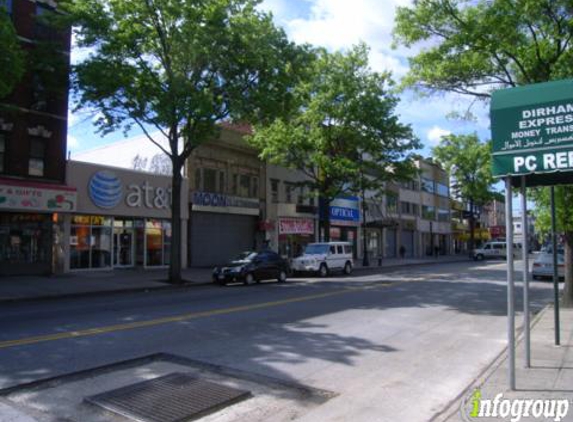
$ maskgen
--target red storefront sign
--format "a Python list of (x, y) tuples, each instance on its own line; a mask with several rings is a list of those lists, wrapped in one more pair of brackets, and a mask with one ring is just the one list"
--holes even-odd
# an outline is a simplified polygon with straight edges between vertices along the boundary
[(506, 227), (504, 226), (493, 226), (489, 228), (491, 237), (494, 238), (505, 237), (506, 235)]
[(294, 218), (281, 218), (279, 221), (279, 234), (293, 234), (310, 235), (314, 234), (314, 220), (310, 219)]

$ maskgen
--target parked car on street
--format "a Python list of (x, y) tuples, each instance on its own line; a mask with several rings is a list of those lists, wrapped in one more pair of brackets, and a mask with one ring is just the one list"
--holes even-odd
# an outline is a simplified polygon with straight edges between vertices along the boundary
[[(492, 241), (488, 242), (481, 247), (474, 250), (473, 255), (474, 260), (481, 260), (495, 258), (507, 259), (506, 242), (502, 241)], [(521, 244), (517, 243), (513, 243), (514, 251), (513, 255), (515, 259), (521, 258), (522, 253), (522, 249)]]
[(224, 285), (235, 282), (242, 282), (247, 285), (257, 283), (263, 280), (275, 279), (281, 282), (286, 282), (289, 269), (288, 262), (275, 252), (268, 250), (257, 252), (249, 251), (241, 253), (238, 257), (223, 266), (214, 268), (212, 278), (214, 283)]
[[(535, 279), (553, 279), (553, 258), (552, 249), (549, 248), (541, 252), (536, 256), (532, 266), (532, 278)], [(557, 253), (558, 263), (558, 275), (560, 279), (564, 278), (564, 254), (562, 249), (558, 249), (558, 255)]]
[(353, 268), (353, 262), (352, 245), (348, 242), (326, 242), (324, 243), (312, 243), (307, 246), (302, 256), (295, 258), (292, 262), (292, 267), (293, 273), (304, 272), (310, 272), (317, 273), (322, 277), (326, 277), (332, 270), (341, 270), (347, 275), (351, 273)]

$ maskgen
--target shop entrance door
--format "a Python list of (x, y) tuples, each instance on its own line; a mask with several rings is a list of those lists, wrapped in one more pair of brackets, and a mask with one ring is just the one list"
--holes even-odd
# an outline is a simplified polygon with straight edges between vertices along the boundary
[(114, 248), (113, 251), (113, 267), (134, 267), (134, 233), (133, 229), (127, 229), (115, 227), (113, 237)]

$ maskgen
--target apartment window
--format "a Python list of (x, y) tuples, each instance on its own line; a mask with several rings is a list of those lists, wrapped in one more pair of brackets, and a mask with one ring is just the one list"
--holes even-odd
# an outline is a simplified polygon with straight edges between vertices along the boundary
[(390, 193), (388, 194), (387, 195), (387, 209), (389, 213), (395, 213), (397, 212), (398, 200), (398, 196), (395, 194)]
[(423, 205), (422, 208), (422, 218), (426, 219), (427, 220), (435, 220), (436, 216), (435, 213), (435, 207), (431, 206), (427, 206)]
[(438, 221), (443, 222), (449, 222), (450, 220), (450, 211), (447, 209), (438, 209)]
[(273, 203), (278, 203), (279, 201), (279, 181), (277, 180), (271, 180), (271, 199)]
[(430, 179), (426, 178), (422, 178), (421, 181), (422, 190), (429, 193), (435, 193), (435, 190), (434, 181)]
[(259, 181), (258, 177), (252, 176), (251, 177), (251, 197), (254, 198), (258, 198), (259, 196)]
[(416, 216), (419, 216), (420, 212), (419, 205), (417, 204), (412, 204), (412, 214)]
[(39, 111), (46, 111), (48, 103), (47, 91), (42, 79), (37, 73), (32, 76), (32, 101), (30, 105), (31, 109)]
[(287, 203), (291, 203), (293, 202), (292, 197), (293, 196), (292, 194), (294, 190), (294, 186), (293, 185), (289, 183), (285, 183), (285, 202)]
[(199, 168), (195, 170), (195, 188), (197, 191), (201, 191), (202, 189), (202, 172)]
[(53, 9), (41, 4), (37, 3), (36, 6), (36, 18), (34, 30), (35, 30), (35, 38), (39, 40), (48, 41), (56, 41), (58, 38), (58, 34), (55, 28), (49, 24), (46, 20), (50, 14), (54, 13)]
[(3, 173), (5, 170), (5, 165), (6, 145), (6, 140), (5, 135), (1, 134), (0, 135), (0, 173)]
[(2, 1), (0, 0), (0, 5), (5, 7), (6, 10), (9, 15), (12, 15), (13, 11), (12, 0), (4, 0)]
[(221, 193), (226, 193), (226, 176), (224, 171), (219, 171), (219, 188), (218, 192)]
[(250, 176), (245, 174), (241, 174), (239, 177), (239, 188), (238, 195), (242, 197), (249, 197), (251, 193), (251, 180)]
[(449, 190), (448, 186), (440, 183), (436, 183), (436, 186), (437, 194), (444, 197), (449, 197)]
[(299, 205), (303, 205), (304, 201), (304, 186), (300, 186), (298, 190), (297, 199), (297, 204)]
[(204, 170), (203, 168), (203, 191), (208, 192), (217, 192), (217, 170), (205, 168)]
[(231, 191), (233, 195), (237, 195), (238, 193), (238, 174), (233, 174), (232, 177), (232, 182)]
[(32, 139), (30, 145), (29, 172), (28, 170), (29, 175), (34, 176), (44, 176), (45, 154), (45, 142), (40, 139)]
[(405, 182), (401, 183), (401, 186), (406, 189), (416, 191), (420, 190), (419, 189), (419, 185), (417, 180), (412, 180)]

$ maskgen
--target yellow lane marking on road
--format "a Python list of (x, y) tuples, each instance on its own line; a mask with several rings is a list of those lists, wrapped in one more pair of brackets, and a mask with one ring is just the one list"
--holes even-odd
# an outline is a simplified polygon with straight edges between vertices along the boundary
[[(326, 293), (312, 295), (248, 305), (218, 309), (178, 315), (170, 317), (106, 326), (74, 331), (69, 331), (45, 335), (5, 341), (0, 342), (0, 349), (65, 339), (84, 337), (145, 327), (149, 327), (207, 317), (268, 308), (289, 304), (308, 301), (325, 298), (366, 289), (355, 287)], [(378, 286), (385, 287), (389, 285)]]

